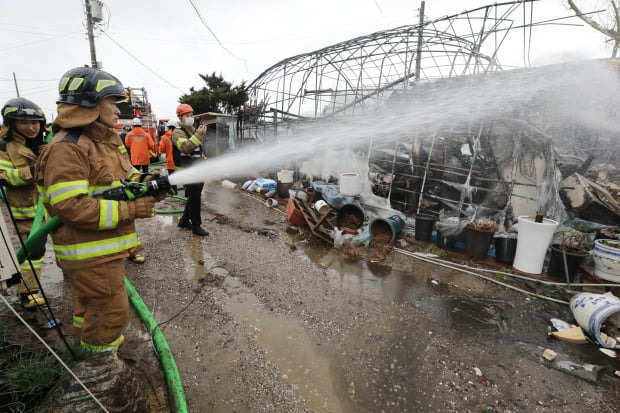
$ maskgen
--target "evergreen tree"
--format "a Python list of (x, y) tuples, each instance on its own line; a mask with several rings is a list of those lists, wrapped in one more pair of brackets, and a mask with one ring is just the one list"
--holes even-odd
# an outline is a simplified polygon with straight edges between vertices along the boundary
[(193, 86), (188, 94), (184, 94), (179, 98), (179, 102), (189, 104), (194, 109), (194, 113), (197, 114), (208, 112), (218, 112), (228, 114), (236, 114), (241, 106), (249, 100), (244, 81), (238, 86), (234, 86), (229, 82), (225, 81), (221, 75), (217, 75), (214, 71), (212, 74), (199, 75), (206, 85), (197, 91)]

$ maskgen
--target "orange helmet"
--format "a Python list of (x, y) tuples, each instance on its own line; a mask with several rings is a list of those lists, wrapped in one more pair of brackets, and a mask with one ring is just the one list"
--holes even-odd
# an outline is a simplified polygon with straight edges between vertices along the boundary
[(183, 104), (178, 105), (176, 109), (176, 113), (179, 117), (187, 113), (192, 113), (194, 112), (192, 107), (190, 105), (182, 103)]

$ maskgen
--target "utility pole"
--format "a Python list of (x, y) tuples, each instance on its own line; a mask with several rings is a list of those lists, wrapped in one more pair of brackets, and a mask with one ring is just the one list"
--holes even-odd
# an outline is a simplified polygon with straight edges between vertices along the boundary
[(17, 97), (19, 98), (20, 96), (17, 82), (15, 72), (13, 72), (13, 75), (14, 81)]
[(84, 0), (85, 4), (87, 23), (87, 31), (90, 49), (91, 67), (98, 68), (98, 64), (97, 64), (95, 47), (93, 31), (93, 22), (91, 8), (91, 0)]
[(425, 2), (426, 1), (422, 0), (420, 7), (419, 19), (418, 34), (418, 40), (417, 42), (416, 57), (415, 78), (416, 82), (420, 80), (421, 62), (422, 45), (423, 37), (423, 28), (424, 18)]

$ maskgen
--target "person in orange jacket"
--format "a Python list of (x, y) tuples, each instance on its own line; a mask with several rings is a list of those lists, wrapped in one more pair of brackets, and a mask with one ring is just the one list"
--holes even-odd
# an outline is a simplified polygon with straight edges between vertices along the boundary
[(131, 162), (136, 169), (144, 173), (148, 173), (148, 167), (150, 163), (150, 157), (149, 150), (155, 150), (155, 145), (153, 140), (149, 133), (141, 128), (142, 124), (141, 119), (136, 117), (132, 121), (132, 131), (127, 134), (125, 138), (125, 145), (130, 152)]
[(159, 149), (159, 153), (165, 154), (166, 160), (166, 168), (169, 174), (173, 173), (176, 169), (174, 161), (173, 151), (171, 138), (173, 132), (176, 127), (175, 123), (170, 121), (166, 124), (167, 130), (160, 140)]

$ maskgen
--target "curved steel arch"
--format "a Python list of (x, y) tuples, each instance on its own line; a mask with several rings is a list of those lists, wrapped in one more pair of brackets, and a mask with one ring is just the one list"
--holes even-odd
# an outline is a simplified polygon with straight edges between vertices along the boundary
[(531, 29), (532, 4), (539, 0), (521, 0), (489, 5), (415, 25), (403, 26), (373, 33), (285, 59), (267, 69), (248, 86), (250, 102), (245, 109), (246, 127), (255, 128), (275, 127), (279, 124), (306, 118), (314, 119), (362, 109), (369, 103), (380, 103), (394, 91), (407, 89), (417, 82), (424, 82), (436, 79), (502, 70), (502, 66), (498, 59), (498, 50), (511, 31), (518, 31), (524, 37), (524, 61), (528, 45), (525, 39), (527, 31)]

